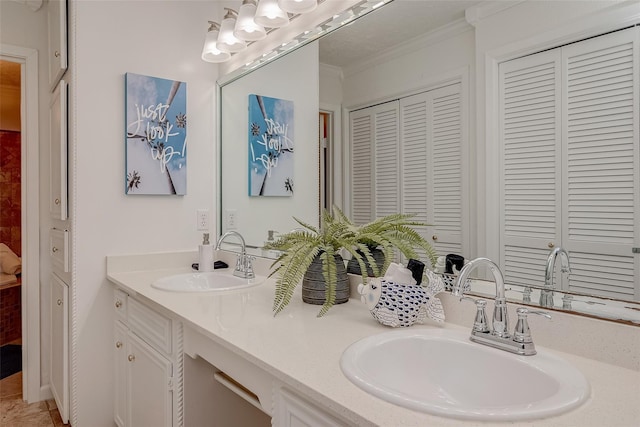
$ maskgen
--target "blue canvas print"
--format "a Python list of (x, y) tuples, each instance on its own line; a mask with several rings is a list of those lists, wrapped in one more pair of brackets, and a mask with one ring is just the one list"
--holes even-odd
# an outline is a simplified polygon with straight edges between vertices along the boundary
[(249, 98), (249, 196), (292, 196), (294, 191), (293, 172), (294, 162), (293, 119), (294, 111), (293, 102), (259, 95), (251, 94)]
[(187, 121), (186, 100), (186, 83), (182, 82), (130, 73), (125, 74), (126, 97), (126, 183), (125, 194), (162, 195), (186, 195), (186, 125)]

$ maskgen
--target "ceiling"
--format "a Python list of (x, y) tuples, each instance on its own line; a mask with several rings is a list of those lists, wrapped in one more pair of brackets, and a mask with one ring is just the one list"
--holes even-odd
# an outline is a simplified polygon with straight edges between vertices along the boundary
[(387, 49), (465, 17), (465, 9), (482, 2), (478, 0), (473, 1), (453, 0), (395, 0), (388, 4), (331, 34), (320, 39), (320, 63), (341, 67), (372, 57)]

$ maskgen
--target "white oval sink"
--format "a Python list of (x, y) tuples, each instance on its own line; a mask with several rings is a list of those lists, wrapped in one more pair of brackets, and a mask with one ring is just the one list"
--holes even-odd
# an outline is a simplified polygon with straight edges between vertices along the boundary
[(157, 289), (173, 292), (196, 292), (225, 291), (242, 289), (258, 285), (264, 281), (266, 277), (258, 276), (252, 279), (244, 279), (239, 277), (233, 276), (231, 270), (219, 270), (211, 272), (198, 272), (179, 274), (161, 278), (152, 283), (151, 286)]
[(435, 329), (394, 330), (365, 338), (349, 346), (341, 357), (341, 368), (346, 377), (362, 389), (382, 399), (404, 407), (441, 416), (472, 420), (507, 421), (527, 420), (547, 417), (564, 413), (581, 405), (589, 397), (589, 385), (584, 376), (570, 364), (562, 359), (541, 351), (535, 356), (520, 356), (471, 342), (467, 333), (458, 331)]

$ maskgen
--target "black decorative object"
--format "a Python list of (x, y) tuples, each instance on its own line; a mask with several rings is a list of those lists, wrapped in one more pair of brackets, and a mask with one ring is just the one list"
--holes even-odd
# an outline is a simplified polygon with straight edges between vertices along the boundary
[(408, 262), (407, 267), (411, 272), (413, 277), (416, 281), (416, 285), (421, 285), (422, 279), (424, 272), (425, 264), (418, 260), (414, 259), (410, 259)]
[(457, 273), (463, 268), (464, 264), (464, 257), (460, 255), (454, 254), (447, 254), (445, 260), (445, 273), (450, 274), (455, 274), (453, 267), (455, 266)]

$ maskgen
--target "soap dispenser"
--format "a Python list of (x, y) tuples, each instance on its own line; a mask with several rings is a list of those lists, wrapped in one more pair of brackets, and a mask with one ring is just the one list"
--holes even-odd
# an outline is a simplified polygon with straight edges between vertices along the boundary
[(210, 244), (209, 239), (209, 233), (203, 233), (203, 241), (199, 248), (199, 265), (198, 270), (201, 272), (209, 272), (213, 271), (214, 267), (214, 247)]
[[(274, 230), (268, 230), (268, 237), (264, 244), (265, 245), (271, 244), (271, 243), (275, 242), (275, 238), (274, 236), (277, 232)], [(269, 257), (274, 255), (277, 251), (268, 250), (266, 249), (262, 249), (262, 255), (265, 257)]]

